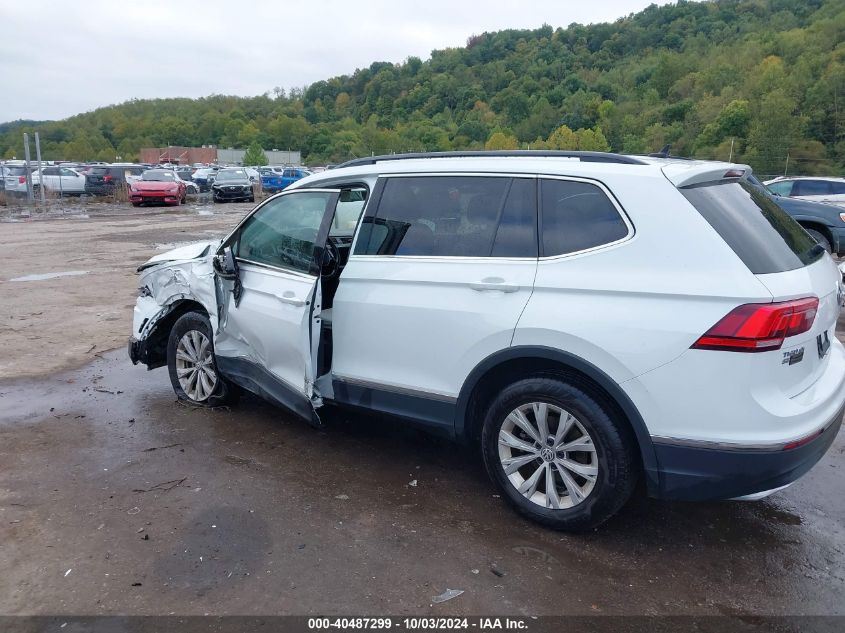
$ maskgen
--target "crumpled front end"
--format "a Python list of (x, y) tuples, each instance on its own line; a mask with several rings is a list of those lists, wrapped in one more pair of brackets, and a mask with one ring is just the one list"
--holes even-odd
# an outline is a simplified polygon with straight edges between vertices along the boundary
[[(202, 311), (209, 317), (213, 331), (217, 331), (217, 304), (214, 273), (212, 262), (214, 251), (209, 243), (202, 248), (198, 245), (192, 249), (184, 247), (155, 257), (139, 268), (141, 274), (137, 299), (133, 312), (132, 332), (128, 345), (129, 356), (134, 364), (143, 363), (151, 369), (165, 365), (167, 361), (167, 342), (172, 324), (183, 314), (190, 311)], [(168, 254), (182, 255), (197, 255), (192, 259), (169, 259)]]

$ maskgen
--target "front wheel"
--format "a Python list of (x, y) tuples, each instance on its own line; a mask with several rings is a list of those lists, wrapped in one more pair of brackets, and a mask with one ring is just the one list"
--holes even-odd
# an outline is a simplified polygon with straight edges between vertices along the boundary
[(174, 391), (179, 399), (198, 406), (214, 407), (229, 403), (237, 396), (236, 387), (219, 374), (215, 359), (211, 326), (207, 316), (198, 312), (188, 312), (180, 317), (174, 324), (169, 336), (167, 352), (169, 374)]
[(608, 405), (573, 383), (554, 377), (534, 377), (514, 382), (503, 390), (488, 408), (482, 431), (482, 447), (486, 469), (509, 503), (521, 514), (554, 529), (580, 531), (594, 528), (618, 511), (631, 496), (637, 479), (637, 467), (633, 439)]

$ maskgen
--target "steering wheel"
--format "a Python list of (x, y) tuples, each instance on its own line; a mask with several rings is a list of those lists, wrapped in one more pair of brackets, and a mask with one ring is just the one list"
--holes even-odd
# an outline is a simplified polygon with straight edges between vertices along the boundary
[(333, 278), (338, 274), (340, 267), (340, 254), (336, 245), (331, 239), (327, 239), (325, 248), (323, 252), (323, 259), (321, 271), (322, 276), (329, 278)]

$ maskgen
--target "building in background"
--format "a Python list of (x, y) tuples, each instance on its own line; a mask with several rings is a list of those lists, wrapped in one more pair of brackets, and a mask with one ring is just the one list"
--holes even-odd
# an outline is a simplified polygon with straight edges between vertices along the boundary
[[(208, 164), (212, 163), (241, 165), (246, 149), (219, 149), (214, 146), (193, 147), (169, 146), (157, 148), (141, 148), (140, 153), (140, 162), (150, 164), (169, 163), (181, 165), (199, 163)], [(301, 165), (301, 151), (293, 151), (263, 150), (270, 165)]]

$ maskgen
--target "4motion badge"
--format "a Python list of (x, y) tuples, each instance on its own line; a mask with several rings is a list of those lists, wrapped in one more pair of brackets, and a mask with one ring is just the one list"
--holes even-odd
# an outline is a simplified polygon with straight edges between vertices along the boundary
[(792, 365), (802, 361), (804, 356), (804, 347), (802, 347), (783, 352), (783, 357), (782, 364)]

